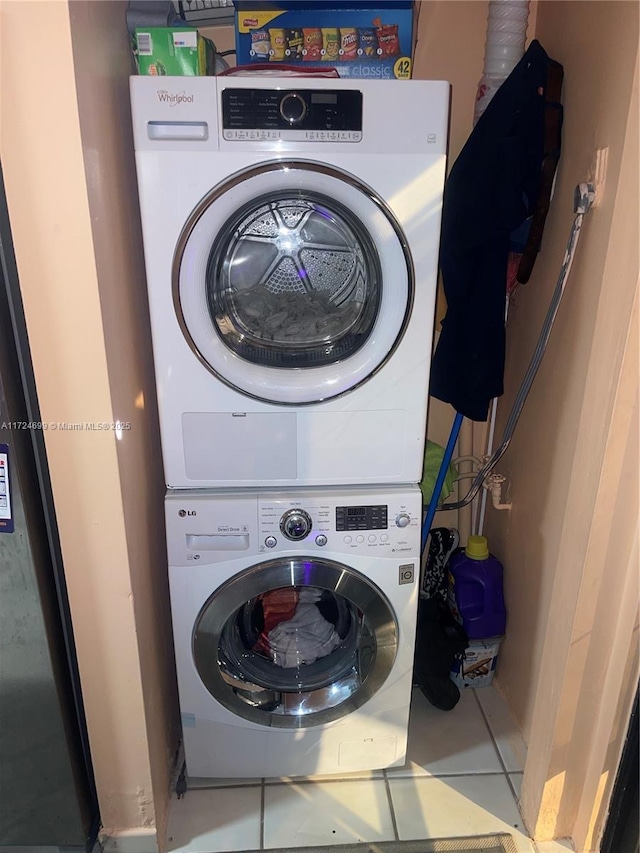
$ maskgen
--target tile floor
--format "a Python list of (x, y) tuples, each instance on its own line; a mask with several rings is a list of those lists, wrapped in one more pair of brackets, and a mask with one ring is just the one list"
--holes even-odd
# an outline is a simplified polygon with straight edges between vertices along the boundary
[(391, 770), (289, 781), (279, 779), (219, 780), (213, 788), (188, 790), (183, 800), (172, 799), (168, 829), (170, 853), (231, 853), (235, 851), (376, 841), (482, 835), (498, 832), (511, 832), (519, 853), (568, 853), (572, 848), (566, 843), (534, 844), (527, 836), (517, 806), (526, 749), (497, 691), (491, 687), (476, 690), (466, 689), (453, 712), (441, 712), (432, 707), (417, 689), (414, 693), (411, 714), (407, 765)]

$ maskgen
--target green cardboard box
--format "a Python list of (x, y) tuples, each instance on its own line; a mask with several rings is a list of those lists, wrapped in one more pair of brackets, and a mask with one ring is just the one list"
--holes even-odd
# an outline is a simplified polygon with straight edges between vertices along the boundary
[(135, 28), (135, 54), (139, 74), (155, 76), (202, 76), (207, 74), (207, 46), (206, 41), (195, 28), (179, 27), (152, 27), (148, 28)]

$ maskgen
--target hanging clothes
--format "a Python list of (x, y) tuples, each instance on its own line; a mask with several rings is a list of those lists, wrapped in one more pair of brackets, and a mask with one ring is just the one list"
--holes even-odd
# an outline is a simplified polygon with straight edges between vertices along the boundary
[(535, 213), (541, 187), (541, 173), (545, 155), (546, 86), (550, 66), (561, 67), (550, 59), (538, 41), (533, 41), (521, 60), (504, 82), (479, 120), (452, 168), (444, 189), (440, 260), (447, 310), (432, 364), (430, 393), (436, 398), (452, 404), (456, 411), (473, 420), (486, 421), (491, 398), (502, 395), (505, 353), (505, 304), (510, 235)]

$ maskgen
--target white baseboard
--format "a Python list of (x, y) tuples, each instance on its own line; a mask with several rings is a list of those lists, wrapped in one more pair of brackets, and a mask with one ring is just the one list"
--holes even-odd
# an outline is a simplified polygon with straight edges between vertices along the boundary
[(105, 831), (101, 833), (99, 841), (104, 853), (159, 853), (156, 830), (152, 828), (135, 828), (137, 829)]

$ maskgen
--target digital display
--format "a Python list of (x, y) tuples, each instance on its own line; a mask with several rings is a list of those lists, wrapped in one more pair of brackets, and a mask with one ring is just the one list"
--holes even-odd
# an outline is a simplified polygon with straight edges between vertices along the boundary
[(336, 94), (320, 93), (312, 93), (311, 98), (311, 104), (331, 104), (335, 105), (338, 101)]
[(388, 509), (386, 505), (368, 505), (366, 506), (348, 506), (336, 507), (336, 531), (354, 531), (388, 529)]
[(366, 507), (362, 506), (363, 507), (347, 507), (347, 517), (361, 517), (366, 515)]

